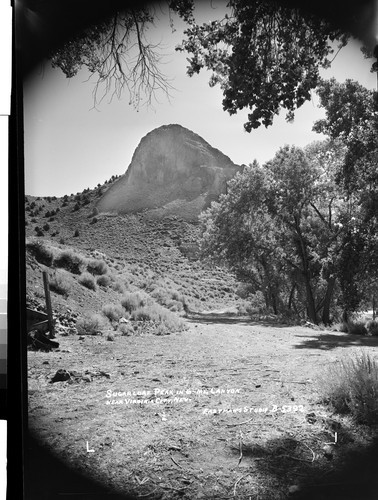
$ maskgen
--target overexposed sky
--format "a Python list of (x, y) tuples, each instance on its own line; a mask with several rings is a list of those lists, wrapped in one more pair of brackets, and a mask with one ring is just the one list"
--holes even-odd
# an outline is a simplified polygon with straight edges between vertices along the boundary
[[(93, 82), (86, 81), (88, 76), (84, 71), (68, 80), (59, 69), (52, 69), (48, 61), (25, 83), (24, 108), (25, 160), (25, 194), (39, 196), (59, 196), (79, 192), (88, 187), (92, 188), (115, 175), (124, 174), (141, 139), (153, 129), (166, 124), (177, 123), (192, 130), (227, 155), (237, 164), (250, 163), (255, 159), (262, 163), (270, 159), (281, 146), (288, 144), (303, 146), (322, 137), (311, 131), (314, 120), (323, 116), (322, 110), (317, 107), (316, 95), (296, 112), (294, 124), (285, 123), (285, 112), (275, 119), (273, 126), (268, 128), (262, 127), (249, 133), (245, 132), (243, 126), (247, 116), (247, 110), (231, 116), (222, 109), (222, 93), (219, 87), (210, 88), (208, 84), (210, 73), (203, 72), (190, 78), (186, 74), (187, 54), (175, 52), (174, 48), (183, 38), (182, 31), (183, 23), (175, 18), (176, 32), (172, 34), (167, 16), (158, 11), (155, 26), (149, 29), (151, 40), (163, 44), (164, 63), (161, 67), (175, 88), (171, 93), (170, 101), (163, 95), (158, 96), (160, 103), (153, 103), (153, 108), (143, 107), (136, 111), (129, 103), (129, 96), (126, 91), (120, 100), (115, 97), (111, 103), (106, 97), (97, 109), (93, 109)], [(347, 77), (356, 80), (371, 90), (377, 86), (377, 75), (370, 72), (372, 61), (364, 59), (357, 42), (353, 41), (340, 51), (329, 70), (323, 71), (322, 76), (326, 78), (334, 77), (342, 83)], [(200, 5), (202, 10), (198, 14), (204, 22), (216, 17), (223, 17), (224, 9), (219, 6), (222, 2), (212, 2), (213, 7)]]

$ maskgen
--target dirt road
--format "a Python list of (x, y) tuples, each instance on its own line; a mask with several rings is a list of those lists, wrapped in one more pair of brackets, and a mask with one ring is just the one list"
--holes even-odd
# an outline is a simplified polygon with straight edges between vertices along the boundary
[[(29, 424), (32, 433), (62, 460), (114, 490), (151, 499), (186, 498), (239, 498), (284, 499), (302, 485), (330, 470), (330, 458), (324, 451), (325, 443), (335, 441), (335, 429), (329, 424), (337, 419), (338, 441), (332, 449), (332, 467), (336, 469), (351, 448), (368, 444), (368, 438), (345, 417), (336, 418), (328, 408), (319, 403), (317, 377), (342, 356), (365, 350), (378, 358), (378, 338), (350, 336), (342, 333), (242, 321), (238, 318), (206, 318), (188, 320), (189, 331), (165, 336), (116, 337), (112, 343), (104, 337), (59, 337), (60, 349), (51, 353), (28, 352)], [(71, 372), (71, 380), (50, 383), (59, 368)]]

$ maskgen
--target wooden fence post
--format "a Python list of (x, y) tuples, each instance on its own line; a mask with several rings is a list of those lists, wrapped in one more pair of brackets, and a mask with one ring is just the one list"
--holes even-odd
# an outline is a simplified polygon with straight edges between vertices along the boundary
[(49, 288), (48, 275), (47, 271), (43, 271), (43, 278), (45, 295), (47, 312), (48, 318), (49, 331), (50, 333), (49, 338), (55, 338), (52, 310), (51, 303), (50, 290)]

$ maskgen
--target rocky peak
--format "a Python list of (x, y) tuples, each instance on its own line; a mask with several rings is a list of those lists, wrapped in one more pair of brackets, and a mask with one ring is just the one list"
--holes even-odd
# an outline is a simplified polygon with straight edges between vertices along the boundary
[(226, 184), (241, 168), (233, 163), (226, 155), (214, 148), (198, 135), (182, 126), (174, 124), (159, 127), (143, 137), (135, 151), (130, 164), (125, 174), (113, 184), (99, 201), (97, 206), (100, 212), (132, 213), (147, 210), (155, 211), (157, 215), (177, 215), (185, 219), (196, 219), (199, 213), (221, 194), (226, 191)]

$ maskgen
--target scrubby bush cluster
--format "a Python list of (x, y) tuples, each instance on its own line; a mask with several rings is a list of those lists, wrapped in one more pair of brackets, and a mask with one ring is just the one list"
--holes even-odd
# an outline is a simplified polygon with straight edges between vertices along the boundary
[(378, 321), (376, 320), (371, 320), (367, 322), (366, 327), (368, 333), (373, 336), (378, 336)]
[(47, 266), (51, 266), (53, 262), (54, 256), (52, 251), (47, 247), (45, 243), (38, 240), (33, 240), (26, 243), (26, 247), (34, 256), (37, 261), (42, 264)]
[(80, 284), (91, 290), (96, 290), (96, 282), (92, 274), (91, 274), (87, 272), (83, 272), (80, 276), (78, 280)]
[(93, 259), (87, 262), (87, 269), (91, 274), (96, 275), (103, 275), (107, 273), (108, 269), (106, 263), (102, 260), (97, 259)]
[(98, 285), (105, 288), (109, 286), (111, 283), (111, 278), (109, 275), (105, 274), (106, 275), (102, 275), (98, 276), (96, 281)]
[(136, 292), (130, 292), (125, 294), (122, 298), (121, 303), (122, 307), (127, 311), (131, 313), (137, 309), (140, 308), (144, 307), (147, 303), (147, 296), (142, 296), (140, 293)]
[(132, 312), (131, 317), (133, 320), (140, 321), (149, 321), (156, 324), (155, 334), (165, 334), (182, 331), (187, 328), (186, 323), (180, 318), (168, 310), (156, 304), (151, 304), (138, 307)]
[(106, 327), (106, 321), (103, 315), (95, 314), (89, 314), (79, 319), (76, 323), (76, 327), (78, 334), (83, 335), (96, 335), (101, 334)]
[(50, 290), (55, 292), (59, 294), (59, 295), (68, 296), (71, 286), (67, 276), (64, 275), (63, 272), (55, 272), (53, 276), (49, 278), (49, 286)]
[(150, 295), (161, 305), (165, 306), (172, 311), (178, 312), (183, 310), (183, 306), (185, 299), (183, 295), (176, 290), (171, 290), (160, 286), (155, 288), (154, 288)]
[(337, 412), (351, 415), (358, 423), (373, 425), (378, 423), (378, 363), (369, 355), (365, 353), (354, 358), (347, 358), (330, 367), (326, 375), (320, 381), (320, 386), (323, 396), (323, 400), (327, 403), (331, 404)]
[(54, 263), (56, 267), (64, 268), (68, 271), (72, 272), (74, 274), (80, 274), (85, 267), (86, 263), (84, 258), (80, 255), (71, 250), (64, 250), (55, 258)]
[(105, 304), (102, 308), (102, 312), (109, 320), (113, 321), (117, 321), (122, 317), (125, 315), (125, 311), (121, 305), (115, 304)]

